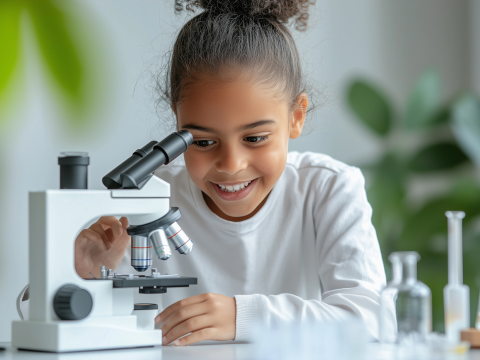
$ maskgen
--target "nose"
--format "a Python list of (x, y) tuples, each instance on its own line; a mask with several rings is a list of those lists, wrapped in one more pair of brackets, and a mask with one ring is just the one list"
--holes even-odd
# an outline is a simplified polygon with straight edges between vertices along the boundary
[(247, 168), (248, 162), (246, 156), (242, 153), (241, 149), (238, 149), (233, 145), (222, 146), (222, 147), (218, 149), (219, 153), (215, 166), (217, 171), (226, 173), (232, 175), (238, 172)]

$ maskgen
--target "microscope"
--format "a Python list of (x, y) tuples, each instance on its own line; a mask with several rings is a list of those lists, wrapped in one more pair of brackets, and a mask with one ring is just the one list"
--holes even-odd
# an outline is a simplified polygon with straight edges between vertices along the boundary
[[(159, 167), (170, 162), (185, 151), (193, 141), (192, 135), (186, 130), (171, 134), (158, 143), (154, 141), (135, 151), (133, 155), (105, 176), (102, 181), (108, 190), (87, 190), (87, 168), (90, 160), (85, 153), (64, 153), (58, 160), (60, 167), (60, 190), (49, 190), (29, 193), (29, 318), (25, 321), (13, 321), (12, 326), (12, 346), (22, 349), (51, 352), (66, 352), (153, 346), (162, 344), (162, 331), (154, 329), (153, 320), (158, 308), (157, 304), (134, 304), (134, 291), (149, 294), (165, 293), (167, 288), (184, 287), (197, 284), (197, 278), (174, 275), (163, 275), (153, 268), (150, 274), (145, 273), (152, 264), (152, 248), (160, 260), (167, 260), (171, 255), (171, 244), (180, 255), (191, 253), (193, 243), (177, 223), (181, 215), (178, 208), (169, 208), (170, 184), (151, 174)], [(131, 264), (134, 269), (146, 275), (118, 274), (102, 265), (99, 277), (83, 279), (76, 273), (74, 263), (74, 243), (80, 231), (101, 216), (126, 216), (129, 222), (128, 233), (131, 237)]]

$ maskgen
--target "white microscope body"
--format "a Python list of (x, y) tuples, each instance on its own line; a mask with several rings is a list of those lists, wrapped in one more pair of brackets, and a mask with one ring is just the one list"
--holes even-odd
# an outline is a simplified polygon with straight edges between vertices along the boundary
[[(165, 292), (165, 288), (171, 286), (188, 286), (196, 283), (196, 278), (151, 276), (115, 278), (82, 279), (76, 272), (74, 262), (74, 244), (79, 232), (101, 216), (126, 216), (131, 224), (146, 224), (160, 218), (169, 212), (170, 184), (152, 175), (140, 189), (92, 190), (49, 190), (29, 193), (29, 280), (29, 318), (25, 321), (13, 321), (12, 326), (12, 346), (23, 349), (52, 352), (64, 352), (162, 345), (162, 330), (145, 329), (132, 313), (134, 306), (134, 291), (138, 291), (139, 287), (151, 282), (150, 289), (160, 288)], [(59, 317), (54, 304), (56, 293), (66, 285), (75, 285), (79, 288), (87, 291), (91, 296), (91, 310), (87, 316), (80, 320), (66, 320)]]

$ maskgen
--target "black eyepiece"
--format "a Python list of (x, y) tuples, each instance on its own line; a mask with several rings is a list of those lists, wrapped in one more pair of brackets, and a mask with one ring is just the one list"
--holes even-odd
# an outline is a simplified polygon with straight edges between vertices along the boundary
[(169, 163), (181, 154), (187, 150), (188, 146), (192, 144), (193, 140), (192, 134), (184, 129), (178, 132), (170, 134), (160, 142), (151, 142), (142, 148), (138, 150), (128, 159), (108, 174), (102, 180), (103, 184), (109, 189), (115, 189), (122, 188), (126, 189), (133, 188), (137, 188), (147, 176), (161, 166)]
[(102, 183), (109, 189), (118, 189), (122, 187), (121, 180), (121, 174), (143, 158), (152, 151), (153, 147), (157, 144), (157, 141), (151, 141), (140, 149), (138, 149), (126, 160), (102, 178)]
[(188, 146), (192, 144), (193, 140), (191, 133), (185, 130), (184, 130), (169, 135), (153, 147), (153, 150), (146, 156), (136, 163), (121, 175), (121, 180), (122, 188), (137, 188), (140, 183), (150, 174), (162, 165), (170, 163), (172, 161), (181, 154), (187, 150)]

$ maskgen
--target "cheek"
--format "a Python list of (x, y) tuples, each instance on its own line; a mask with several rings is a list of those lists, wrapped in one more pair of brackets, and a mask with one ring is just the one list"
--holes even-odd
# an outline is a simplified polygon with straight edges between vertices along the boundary
[(264, 185), (273, 186), (280, 176), (285, 166), (287, 155), (288, 149), (288, 145), (279, 139), (279, 141), (274, 144), (269, 145), (264, 151), (258, 152), (253, 159), (253, 163), (259, 173), (263, 174), (265, 183)]

